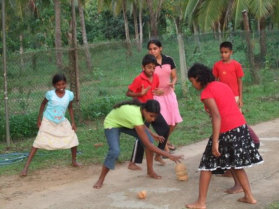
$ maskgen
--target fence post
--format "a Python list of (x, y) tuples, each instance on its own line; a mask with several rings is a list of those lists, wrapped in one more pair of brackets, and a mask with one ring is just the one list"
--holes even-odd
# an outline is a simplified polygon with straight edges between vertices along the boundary
[(4, 79), (4, 93), (5, 111), (6, 129), (6, 135), (7, 147), (10, 147), (10, 137), (9, 120), (8, 104), (8, 100), (7, 83), (7, 77), (6, 60), (6, 42), (5, 25), (5, 0), (2, 0), (2, 25), (3, 49), (3, 67), (4, 75), (3, 73)]

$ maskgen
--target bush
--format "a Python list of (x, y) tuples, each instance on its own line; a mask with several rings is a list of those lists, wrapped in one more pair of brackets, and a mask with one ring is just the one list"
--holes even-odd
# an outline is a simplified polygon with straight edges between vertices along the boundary
[(124, 96), (126, 95), (121, 95), (123, 96), (108, 96), (96, 99), (94, 102), (88, 104), (88, 103), (84, 106), (81, 107), (82, 117), (82, 118), (86, 120), (90, 120), (105, 116), (110, 112), (114, 105), (125, 100), (129, 100), (130, 99)]
[[(38, 130), (36, 123), (37, 123), (37, 119), (38, 113), (28, 113), (30, 114), (12, 115), (10, 118), (10, 131), (11, 137), (14, 141), (15, 140), (27, 137), (32, 137), (36, 135)], [(5, 120), (1, 120), (0, 123), (0, 139), (4, 141), (6, 136), (5, 132)]]

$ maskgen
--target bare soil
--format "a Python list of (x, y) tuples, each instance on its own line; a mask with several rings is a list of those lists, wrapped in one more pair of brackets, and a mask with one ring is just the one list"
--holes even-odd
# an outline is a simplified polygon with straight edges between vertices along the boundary
[[(154, 167), (157, 173), (163, 176), (162, 180), (157, 180), (147, 177), (146, 173), (145, 162), (141, 167), (144, 169), (140, 171), (132, 171), (127, 169), (128, 163), (118, 164), (115, 170), (109, 173), (102, 189), (98, 190), (92, 188), (98, 177), (101, 167), (100, 165), (85, 166), (80, 168), (64, 167), (58, 167), (30, 172), (28, 176), (24, 178), (17, 176), (0, 176), (0, 209), (7, 209), (107, 209), (121, 209), (125, 208), (134, 209), (179, 209), (184, 208), (185, 203), (190, 203), (197, 199), (198, 189), (199, 173), (197, 170), (201, 156), (206, 144), (207, 140), (202, 141), (188, 146), (178, 148), (175, 152), (177, 154), (184, 154), (184, 158), (183, 163), (187, 166), (189, 178), (188, 181), (177, 181), (174, 169), (175, 164), (172, 161), (166, 160), (167, 164), (164, 167), (154, 163)], [(227, 177), (213, 176), (210, 186), (208, 195), (207, 204), (207, 209), (254, 209), (265, 208), (274, 201), (279, 201), (279, 159), (278, 155), (279, 147), (279, 119), (278, 119), (251, 126), (260, 138), (261, 142), (260, 152), (264, 159), (265, 163), (246, 170), (251, 184), (252, 190), (258, 202), (255, 206), (238, 202), (237, 199), (243, 196), (243, 193), (235, 194), (225, 194), (224, 191), (233, 185), (233, 180)], [(147, 190), (147, 198), (143, 200), (137, 199), (137, 192), (142, 190)]]

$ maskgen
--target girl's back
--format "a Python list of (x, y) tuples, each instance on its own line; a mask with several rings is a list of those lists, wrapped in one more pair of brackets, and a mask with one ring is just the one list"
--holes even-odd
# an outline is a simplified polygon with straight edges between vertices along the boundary
[(201, 100), (205, 99), (212, 98), (214, 99), (218, 108), (221, 118), (221, 128), (220, 132), (222, 133), (225, 132), (242, 125), (246, 123), (245, 119), (241, 112), (240, 112), (234, 97), (234, 95), (232, 91), (229, 86), (223, 83), (216, 81), (214, 81), (207, 84), (207, 85), (201, 93)]

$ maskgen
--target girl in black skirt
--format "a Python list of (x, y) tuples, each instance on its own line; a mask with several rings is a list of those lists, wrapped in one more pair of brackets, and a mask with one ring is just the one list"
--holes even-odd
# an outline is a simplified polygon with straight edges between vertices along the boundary
[(188, 70), (188, 77), (194, 88), (201, 91), (201, 100), (204, 104), (205, 108), (210, 114), (212, 123), (212, 133), (202, 157), (199, 168), (200, 171), (199, 196), (197, 201), (192, 204), (187, 204), (186, 208), (195, 208), (202, 209), (206, 208), (206, 198), (212, 172), (219, 168), (224, 169), (232, 169), (239, 181), (244, 191), (244, 196), (238, 200), (245, 203), (255, 204), (256, 200), (253, 196), (250, 187), (249, 181), (244, 168), (252, 166), (263, 162), (262, 158), (258, 152), (250, 136), (245, 120), (236, 103), (232, 90), (226, 84), (213, 80), (215, 80), (209, 68), (201, 64), (195, 64)]

